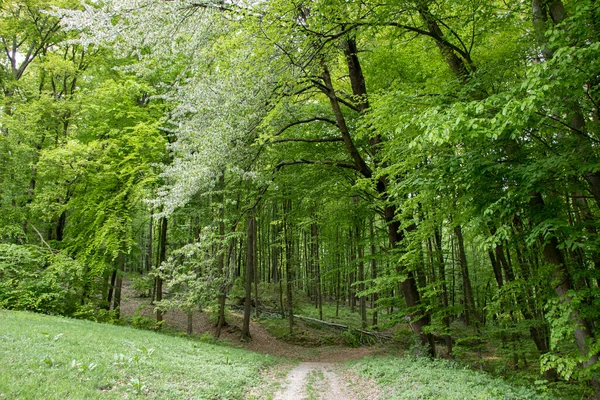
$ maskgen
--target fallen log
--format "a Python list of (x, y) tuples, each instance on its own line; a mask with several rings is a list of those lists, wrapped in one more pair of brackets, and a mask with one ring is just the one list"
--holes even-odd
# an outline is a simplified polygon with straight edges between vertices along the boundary
[(317, 323), (325, 326), (343, 330), (352, 330), (364, 335), (370, 336), (378, 339), (382, 341), (385, 340), (392, 340), (393, 336), (390, 334), (359, 329), (354, 328), (344, 325), (325, 321), (314, 318), (298, 315), (294, 315), (294, 318), (309, 322)]

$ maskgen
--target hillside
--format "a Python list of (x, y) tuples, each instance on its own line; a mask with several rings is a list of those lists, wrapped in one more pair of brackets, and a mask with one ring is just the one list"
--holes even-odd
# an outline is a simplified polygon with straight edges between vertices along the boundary
[(141, 397), (152, 399), (216, 398), (227, 399), (244, 398), (247, 391), (262, 382), (260, 371), (278, 361), (273, 357), (235, 348), (221, 346), (124, 327), (36, 314), (0, 310), (2, 325), (0, 337), (0, 398), (18, 399), (95, 399)]
[[(0, 399), (113, 399), (120, 398), (177, 399), (295, 399), (299, 398), (322, 399), (338, 399), (341, 393), (344, 399), (470, 399), (552, 399), (552, 395), (538, 392), (534, 388), (516, 385), (455, 363), (407, 357), (369, 357), (359, 360), (340, 362), (301, 362), (284, 377), (294, 362), (234, 347), (125, 327), (30, 313), (0, 310), (3, 325), (0, 341)], [(357, 353), (337, 346), (337, 355), (346, 354), (348, 359), (356, 358)], [(325, 361), (334, 353), (319, 353)], [(300, 360), (311, 352), (297, 355)], [(561, 399), (570, 397), (565, 392)]]

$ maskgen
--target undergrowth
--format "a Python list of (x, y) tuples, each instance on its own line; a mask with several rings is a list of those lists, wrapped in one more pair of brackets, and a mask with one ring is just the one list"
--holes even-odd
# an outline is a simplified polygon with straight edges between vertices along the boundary
[(460, 363), (446, 360), (411, 357), (391, 357), (389, 358), (368, 358), (358, 361), (351, 362), (347, 365), (363, 377), (374, 380), (381, 388), (385, 399), (391, 400), (442, 399), (455, 400), (472, 399), (518, 399), (522, 400), (581, 399), (583, 395), (574, 387), (549, 388), (545, 383), (540, 381), (533, 384), (509, 381), (491, 375), (485, 372), (474, 370)]

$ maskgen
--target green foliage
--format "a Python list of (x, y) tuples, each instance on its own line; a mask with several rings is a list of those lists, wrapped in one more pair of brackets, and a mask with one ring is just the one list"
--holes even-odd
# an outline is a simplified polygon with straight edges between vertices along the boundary
[(350, 329), (343, 332), (342, 335), (344, 342), (347, 346), (354, 348), (360, 347), (362, 345), (361, 340), (361, 334), (354, 330)]
[(212, 303), (216, 298), (220, 288), (224, 283), (224, 278), (217, 275), (217, 254), (209, 251), (222, 243), (213, 232), (202, 232), (198, 242), (183, 246), (173, 252), (165, 262), (153, 271), (152, 276), (158, 276), (165, 281), (171, 295), (156, 306), (164, 310), (179, 308), (185, 312), (192, 312)]
[(134, 292), (137, 297), (148, 297), (152, 291), (154, 284), (154, 280), (153, 276), (147, 274), (133, 273), (129, 274), (130, 281), (130, 285)]
[(77, 262), (61, 253), (55, 253), (32, 246), (5, 244), (0, 244), (0, 307), (9, 309), (35, 311), (44, 313), (68, 315), (75, 311), (82, 287), (82, 266)]
[(72, 315), (75, 318), (79, 319), (83, 319), (100, 323), (104, 323), (113, 324), (118, 321), (117, 314), (115, 310), (108, 310), (104, 308), (100, 307), (92, 302), (88, 302), (88, 303), (78, 306), (76, 310)]
[(156, 331), (161, 329), (162, 324), (163, 326), (164, 321), (157, 322), (155, 318), (152, 318), (141, 315), (138, 310), (130, 320), (131, 326), (137, 329), (148, 330)]

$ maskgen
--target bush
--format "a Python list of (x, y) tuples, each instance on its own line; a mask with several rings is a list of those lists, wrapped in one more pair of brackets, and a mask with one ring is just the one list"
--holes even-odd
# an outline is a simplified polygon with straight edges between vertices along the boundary
[(140, 273), (130, 273), (129, 275), (131, 284), (131, 288), (134, 290), (136, 297), (150, 297), (151, 295), (154, 284), (154, 279), (152, 276), (139, 274)]
[(131, 320), (131, 324), (134, 328), (146, 330), (153, 330), (155, 331), (160, 329), (164, 321), (157, 322), (155, 318), (146, 317), (136, 313)]
[(76, 311), (82, 286), (82, 266), (69, 257), (59, 252), (55, 253), (34, 246), (7, 244), (0, 244), (0, 307), (9, 309), (31, 311), (49, 314), (70, 315)]
[(356, 348), (361, 346), (361, 340), (360, 333), (355, 330), (351, 329), (348, 330), (343, 332), (342, 335), (344, 342), (347, 346), (352, 348)]
[(88, 303), (83, 305), (78, 306), (76, 311), (71, 315), (75, 318), (88, 320), (101, 323), (108, 323), (113, 324), (118, 321), (117, 314), (116, 310), (108, 310), (97, 306), (91, 303)]

